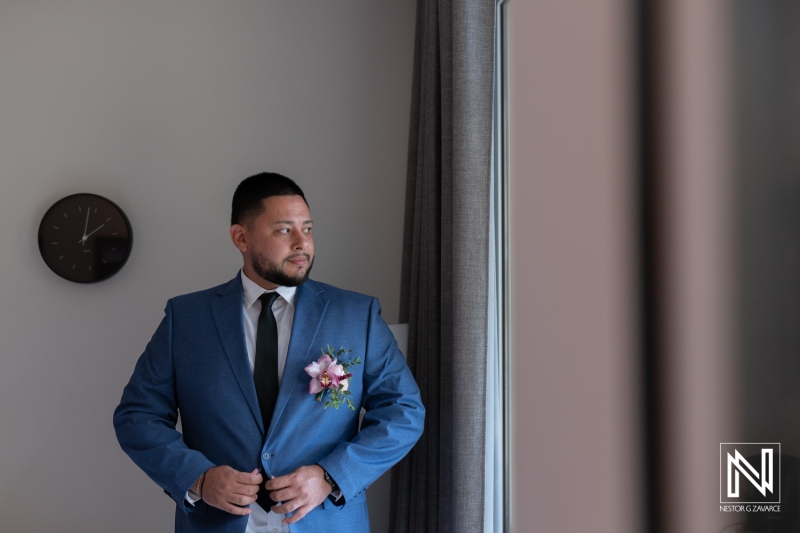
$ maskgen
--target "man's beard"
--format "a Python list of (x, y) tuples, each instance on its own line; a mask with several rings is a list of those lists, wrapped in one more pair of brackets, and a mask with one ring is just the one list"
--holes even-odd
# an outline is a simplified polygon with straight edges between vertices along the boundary
[(298, 254), (287, 258), (287, 260), (301, 256), (305, 256), (309, 261), (307, 270), (295, 276), (291, 276), (287, 274), (274, 263), (260, 256), (254, 255), (251, 259), (251, 265), (255, 273), (263, 279), (277, 285), (290, 287), (299, 286), (305, 283), (308, 278), (313, 265), (313, 259), (307, 254)]

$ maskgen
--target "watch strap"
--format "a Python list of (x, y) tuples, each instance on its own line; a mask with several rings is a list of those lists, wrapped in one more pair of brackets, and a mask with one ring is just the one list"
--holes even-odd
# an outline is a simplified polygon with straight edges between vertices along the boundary
[(331, 486), (334, 491), (338, 489), (339, 489), (338, 485), (335, 481), (324, 468), (321, 467), (323, 471), (324, 476), (324, 480)]

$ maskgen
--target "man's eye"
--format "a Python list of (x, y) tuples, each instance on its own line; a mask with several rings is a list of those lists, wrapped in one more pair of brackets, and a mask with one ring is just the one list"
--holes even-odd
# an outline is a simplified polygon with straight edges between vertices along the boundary
[(308, 228), (304, 228), (304, 232), (307, 233), (311, 233), (312, 231), (312, 227), (306, 227)]

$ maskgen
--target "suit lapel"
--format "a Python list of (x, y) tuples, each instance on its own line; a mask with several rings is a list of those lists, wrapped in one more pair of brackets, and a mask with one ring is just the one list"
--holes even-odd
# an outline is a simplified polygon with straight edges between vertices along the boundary
[(253, 379), (246, 350), (242, 311), (242, 290), (241, 279), (238, 275), (232, 281), (222, 287), (218, 293), (220, 297), (212, 302), (212, 310), (217, 330), (234, 375), (255, 419), (262, 431), (264, 430)]
[(318, 284), (310, 280), (298, 288), (296, 295), (295, 311), (290, 342), (288, 349), (287, 358), (275, 409), (270, 427), (273, 428), (285, 409), (298, 380), (303, 376), (307, 376), (304, 369), (312, 360), (316, 360), (321, 354), (312, 354), (311, 350), (313, 346), (329, 301), (323, 294), (325, 290)]

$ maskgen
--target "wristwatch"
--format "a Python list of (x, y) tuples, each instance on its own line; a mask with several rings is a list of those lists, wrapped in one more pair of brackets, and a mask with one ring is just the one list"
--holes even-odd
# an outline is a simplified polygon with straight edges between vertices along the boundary
[(335, 481), (324, 468), (321, 467), (323, 471), (324, 476), (324, 480), (329, 484), (331, 485), (332, 489), (332, 491), (335, 491), (339, 489), (338, 485)]

